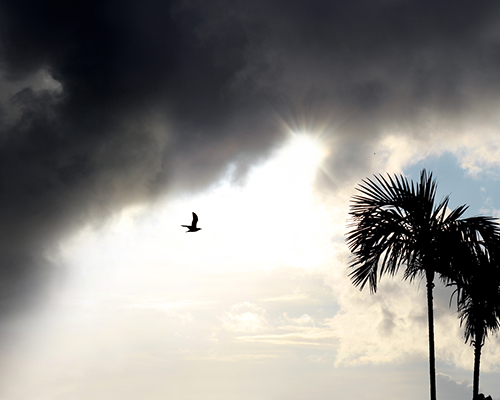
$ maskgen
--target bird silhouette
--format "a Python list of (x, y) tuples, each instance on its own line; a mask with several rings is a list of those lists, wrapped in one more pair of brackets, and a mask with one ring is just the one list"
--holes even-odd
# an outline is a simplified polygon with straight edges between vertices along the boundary
[(191, 225), (182, 225), (180, 226), (188, 228), (188, 231), (185, 232), (195, 232), (201, 230), (201, 228), (197, 228), (198, 216), (197, 217), (196, 213), (192, 212), (193, 218)]

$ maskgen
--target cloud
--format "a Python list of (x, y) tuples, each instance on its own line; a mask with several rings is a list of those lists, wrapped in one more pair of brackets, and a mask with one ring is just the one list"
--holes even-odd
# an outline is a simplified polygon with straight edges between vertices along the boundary
[(327, 362), (328, 358), (329, 358), (327, 353), (320, 355), (310, 355), (308, 358), (309, 361), (313, 363), (317, 363), (322, 364)]
[[(417, 0), (376, 2), (256, 1), (247, 4), (224, 0), (215, 4), (197, 0), (121, 2), (119, 8), (112, 2), (46, 3), (30, 0), (21, 2), (7, 1), (0, 6), (2, 33), (0, 40), (1, 89), (0, 160), (0, 265), (0, 302), (5, 311), (34, 298), (45, 281), (58, 270), (50, 257), (60, 240), (83, 224), (100, 224), (125, 206), (149, 201), (162, 194), (205, 189), (232, 167), (234, 181), (244, 176), (251, 166), (265, 159), (283, 140), (290, 126), (322, 131), (331, 147), (325, 170), (335, 182), (327, 188), (341, 191), (373, 170), (396, 169), (433, 151), (454, 148), (471, 174), (497, 166), (498, 148), (494, 132), (500, 87), (497, 51), (499, 7), (495, 2), (449, 1), (426, 3)], [(480, 144), (471, 143), (473, 130), (488, 139)], [(380, 146), (387, 154), (381, 161), (372, 155)], [(409, 155), (398, 150), (412, 147)]]
[(305, 293), (301, 293), (297, 294), (293, 294), (285, 295), (274, 297), (263, 299), (260, 301), (267, 302), (289, 302), (304, 301), (308, 299), (309, 297), (310, 296)]
[[(340, 244), (336, 260), (327, 280), (333, 290), (335, 298), (340, 308), (339, 312), (323, 322), (338, 341), (338, 347), (335, 364), (340, 365), (378, 364), (397, 363), (428, 359), (428, 333), (425, 283), (417, 281), (412, 284), (401, 281), (402, 275), (398, 274), (392, 280), (389, 276), (382, 279), (376, 294), (370, 294), (368, 290), (360, 291), (351, 284), (346, 267), (347, 249), (341, 250)], [(436, 284), (434, 291), (434, 314), (436, 355), (437, 359), (467, 369), (472, 368), (472, 355), (471, 348), (463, 343), (462, 332), (456, 313), (449, 305), (451, 290)]]
[(209, 308), (213, 306), (218, 301), (188, 301), (190, 300), (169, 302), (162, 299), (155, 299), (151, 300), (146, 300), (135, 303), (128, 306), (128, 307), (146, 309), (150, 309), (168, 312), (170, 310), (184, 309), (195, 308), (199, 309), (202, 308)]
[(330, 328), (329, 325), (322, 322), (316, 323), (314, 318), (306, 314), (296, 318), (290, 318), (286, 312), (271, 326), (267, 327), (270, 333), (247, 336), (240, 336), (236, 339), (241, 342), (252, 343), (265, 343), (284, 346), (301, 347), (316, 347), (324, 349), (333, 349), (336, 343), (336, 338), (335, 331)]
[(314, 318), (307, 314), (304, 314), (297, 318), (290, 318), (286, 312), (283, 314), (283, 318), (285, 321), (294, 325), (302, 326), (307, 325), (313, 325), (314, 327)]
[(439, 373), (436, 376), (437, 395), (444, 400), (465, 400), (470, 398), (472, 394), (472, 386), (468, 381), (459, 382), (455, 381), (451, 376), (445, 374)]
[(183, 323), (190, 323), (194, 322), (194, 316), (187, 310), (193, 309), (197, 310), (204, 309), (211, 309), (218, 301), (191, 301), (187, 300), (183, 301), (173, 301), (169, 302), (162, 299), (154, 299), (152, 300), (146, 300), (131, 304), (126, 306), (131, 308), (146, 309), (159, 311), (165, 313), (171, 317), (176, 317)]
[[(269, 333), (240, 336), (236, 337), (236, 340), (243, 343), (262, 343), (292, 347), (309, 347), (327, 349), (333, 349), (336, 343), (336, 337), (335, 333), (328, 324), (325, 324), (322, 320), (317, 322), (314, 317), (307, 314), (303, 314), (296, 318), (289, 317), (288, 313), (284, 312), (281, 317), (270, 322), (266, 323), (265, 330)], [(258, 332), (254, 328), (253, 332)], [(250, 329), (245, 330), (250, 332)]]
[(227, 312), (222, 318), (221, 316), (222, 326), (226, 329), (235, 332), (256, 332), (268, 329), (269, 326), (266, 319), (267, 314), (265, 310), (251, 303), (246, 302), (234, 305), (231, 308), (234, 312)]
[[(237, 338), (238, 341), (250, 343), (265, 343), (275, 345), (306, 347), (319, 347), (323, 348), (329, 346), (322, 343), (317, 339), (324, 339), (326, 336), (321, 333), (317, 335), (309, 333), (288, 333), (284, 334), (257, 335), (249, 336), (241, 336)], [(332, 336), (327, 335), (326, 337), (329, 338)]]

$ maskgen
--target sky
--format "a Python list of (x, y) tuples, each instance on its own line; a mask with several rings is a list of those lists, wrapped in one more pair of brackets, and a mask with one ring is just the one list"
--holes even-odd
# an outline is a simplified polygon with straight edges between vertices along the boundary
[[(64, 1), (0, 0), (0, 400), (127, 400), (144, 399), (203, 400), (420, 399), (429, 397), (425, 285), (385, 277), (375, 295), (353, 287), (348, 277), (349, 252), (345, 243), (350, 199), (360, 181), (375, 174), (401, 174), (417, 180), (422, 169), (432, 171), (438, 183), (438, 198), (450, 195), (450, 208), (468, 203), (467, 215), (499, 216), (500, 162), (500, 5), (494, 1), (355, 0), (351, 1), (216, 0)], [(455, 310), (449, 307), (451, 289), (435, 286), (435, 319), (438, 399), (470, 400), (474, 351), (465, 341)], [(494, 334), (486, 341), (481, 362), (481, 392), (500, 400), (500, 341)], [(198, 213), (200, 232), (188, 233), (179, 225), (190, 224), (192, 211)]]

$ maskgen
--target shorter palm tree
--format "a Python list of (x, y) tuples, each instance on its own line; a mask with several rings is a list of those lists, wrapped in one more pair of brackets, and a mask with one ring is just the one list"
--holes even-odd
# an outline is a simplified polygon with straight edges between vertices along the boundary
[(497, 332), (500, 328), (500, 229), (498, 225), (493, 219), (485, 217), (470, 218), (469, 229), (457, 229), (456, 233), (460, 236), (460, 245), (457, 249), (455, 259), (451, 266), (449, 285), (455, 285), (456, 289), (458, 314), (461, 324), (464, 328), (464, 334), (465, 342), (471, 344), (474, 348), (473, 399), (477, 399), (479, 394), (479, 381), (481, 350), (489, 333)]

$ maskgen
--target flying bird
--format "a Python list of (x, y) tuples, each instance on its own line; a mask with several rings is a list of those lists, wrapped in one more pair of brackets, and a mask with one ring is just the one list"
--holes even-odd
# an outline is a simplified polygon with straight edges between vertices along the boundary
[(201, 228), (197, 228), (198, 216), (197, 217), (196, 213), (192, 212), (193, 218), (191, 225), (182, 225), (180, 226), (188, 228), (188, 231), (185, 232), (195, 232), (201, 230)]

